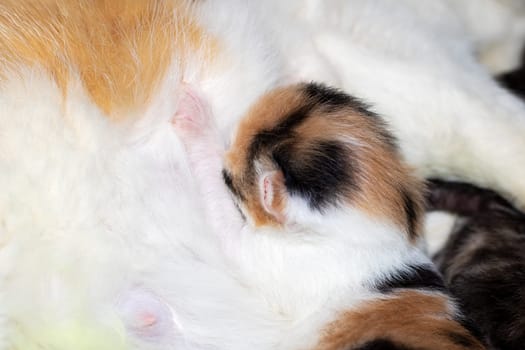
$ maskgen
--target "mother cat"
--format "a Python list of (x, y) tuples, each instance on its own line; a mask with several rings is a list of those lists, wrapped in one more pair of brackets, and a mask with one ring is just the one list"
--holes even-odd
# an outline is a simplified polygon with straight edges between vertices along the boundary
[[(299, 343), (314, 343), (319, 334), (294, 334), (298, 320), (269, 307), (252, 288), (244, 283), (224, 259), (202, 213), (202, 205), (170, 120), (178, 109), (182, 82), (201, 88), (227, 141), (238, 119), (257, 98), (282, 80), (312, 79), (338, 81), (346, 89), (369, 100), (392, 124), (406, 158), (423, 174), (456, 176), (514, 194), (517, 203), (525, 203), (525, 185), (521, 180), (525, 125), (524, 106), (498, 87), (470, 53), (476, 47), (461, 29), (460, 20), (445, 2), (435, 2), (431, 12), (414, 1), (397, 2), (392, 14), (387, 1), (375, 2), (360, 1), (330, 2), (324, 10), (342, 15), (340, 23), (352, 23), (352, 28), (334, 27), (311, 38), (304, 22), (316, 26), (317, 17), (307, 17), (283, 33), (278, 24), (307, 15), (316, 2), (296, 3), (304, 12), (296, 12), (295, 2), (281, 12), (269, 2), (259, 5), (233, 0), (223, 1), (25, 0), (1, 0), (0, 5), (0, 215), (0, 349), (31, 349), (43, 344), (67, 347), (64, 337), (74, 329), (84, 338), (94, 335), (130, 348), (163, 349), (299, 349)], [(439, 39), (444, 28), (458, 35), (455, 39)], [(387, 27), (396, 42), (387, 41), (381, 33)], [(498, 148), (490, 147), (486, 137), (498, 140)], [(294, 70), (296, 59), (304, 69)], [(334, 80), (332, 70), (343, 72)], [(419, 16), (441, 19), (428, 22)], [(459, 148), (465, 157), (455, 157)], [(298, 45), (304, 37), (312, 40)], [(434, 16), (437, 9), (445, 16)]]

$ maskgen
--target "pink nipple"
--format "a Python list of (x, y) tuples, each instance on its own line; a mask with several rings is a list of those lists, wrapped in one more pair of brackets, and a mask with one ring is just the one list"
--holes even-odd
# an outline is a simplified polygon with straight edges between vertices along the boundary
[(127, 331), (141, 339), (151, 341), (157, 341), (174, 334), (175, 326), (172, 311), (169, 305), (162, 300), (156, 294), (146, 289), (138, 288), (134, 288), (120, 295), (117, 305), (118, 314), (123, 322)]

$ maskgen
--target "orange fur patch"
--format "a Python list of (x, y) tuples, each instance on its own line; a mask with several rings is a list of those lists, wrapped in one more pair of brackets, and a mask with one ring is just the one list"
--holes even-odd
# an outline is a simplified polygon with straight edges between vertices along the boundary
[[(376, 118), (362, 114), (351, 106), (334, 111), (328, 111), (321, 106), (313, 109), (305, 120), (294, 129), (294, 137), (298, 142), (293, 152), (297, 159), (308, 161), (308, 155), (315, 150), (314, 145), (320, 142), (334, 140), (344, 142), (349, 151), (348, 155), (355, 172), (354, 180), (358, 190), (347, 194), (347, 203), (362, 210), (372, 217), (387, 220), (405, 229), (411, 240), (415, 240), (421, 229), (421, 217), (423, 208), (422, 185), (412, 174), (408, 167), (384, 137), (384, 130)], [(270, 131), (296, 111), (312, 102), (304, 92), (303, 84), (291, 86), (277, 89), (265, 95), (253, 106), (239, 125), (237, 135), (226, 157), (226, 165), (239, 189), (244, 187), (243, 192), (247, 194), (257, 193), (256, 189), (250, 187), (253, 183), (242, 180), (250, 170), (249, 166), (250, 148), (256, 136), (264, 131)], [(259, 225), (275, 224), (258, 203), (261, 199), (256, 195), (246, 195), (247, 206)]]
[[(279, 226), (282, 224), (276, 218), (265, 210), (262, 204), (262, 200), (259, 195), (258, 185), (257, 181), (249, 184), (246, 178), (246, 174), (249, 170), (248, 159), (251, 145), (256, 135), (263, 130), (268, 130), (278, 124), (291, 112), (298, 107), (305, 103), (304, 97), (293, 89), (285, 88), (277, 88), (260, 98), (258, 102), (253, 106), (239, 124), (236, 136), (225, 157), (226, 167), (231, 175), (233, 181), (237, 188), (241, 189), (246, 198), (244, 204), (252, 219), (255, 226)], [(279, 191), (278, 196), (274, 197), (274, 204), (276, 209), (283, 210), (286, 202), (285, 196)], [(275, 183), (274, 187), (278, 189), (283, 189), (283, 184)], [(269, 168), (275, 166), (265, 161), (266, 164)]]
[(412, 291), (399, 292), (392, 298), (382, 299), (365, 304), (357, 310), (345, 313), (340, 319), (328, 326), (319, 344), (314, 350), (344, 350), (359, 346), (375, 339), (388, 339), (395, 343), (416, 349), (438, 350), (443, 349), (453, 350), (478, 349), (484, 349), (483, 345), (455, 320), (447, 307), (447, 299), (439, 295), (433, 295)]
[(74, 74), (78, 74), (86, 89), (96, 104), (110, 117), (116, 119), (123, 118), (126, 112), (145, 105), (165, 74), (175, 55), (181, 64), (195, 51), (205, 46), (211, 52), (215, 44), (194, 21), (191, 12), (191, 1), (177, 0), (20, 0), (3, 0), (0, 4), (0, 71), (15, 69), (20, 65), (40, 67), (47, 70), (65, 93), (69, 81)]
[(250, 109), (240, 122), (237, 128), (237, 132), (234, 140), (230, 147), (230, 151), (226, 155), (226, 163), (229, 170), (232, 174), (239, 176), (247, 170), (247, 161), (249, 154), (250, 147), (255, 136), (260, 132), (264, 130), (269, 130), (284, 120), (287, 115), (305, 103), (306, 101), (303, 95), (298, 93), (296, 88), (282, 87), (273, 90), (260, 98)]

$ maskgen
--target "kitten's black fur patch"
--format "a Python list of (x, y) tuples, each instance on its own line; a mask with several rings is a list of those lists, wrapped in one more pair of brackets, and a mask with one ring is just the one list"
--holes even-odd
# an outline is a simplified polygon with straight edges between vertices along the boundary
[(408, 229), (408, 233), (410, 238), (414, 238), (418, 236), (417, 227), (416, 227), (419, 217), (418, 212), (415, 201), (413, 200), (411, 195), (406, 191), (402, 191), (403, 207), (407, 219)]
[(233, 183), (233, 181), (231, 176), (227, 171), (223, 169), (222, 174), (224, 182), (228, 188), (232, 193), (234, 195), (240, 199), (245, 201), (245, 198), (241, 191), (239, 191)]
[[(416, 349), (402, 345), (401, 344), (397, 344), (392, 341), (385, 339), (377, 339), (372, 341), (371, 341), (364, 344), (356, 348), (348, 349), (349, 350), (416, 350)], [(418, 350), (424, 350), (422, 349), (417, 349)]]
[(525, 215), (493, 192), (463, 184), (433, 183), (432, 195), (434, 203), (439, 203), (439, 209), (463, 214), (463, 220), (457, 225), (443, 249), (433, 258), (444, 276), (446, 284), (452, 294), (458, 301), (463, 312), (479, 331), (484, 341), (495, 349), (515, 350), (522, 349), (525, 343)]
[(329, 205), (336, 205), (341, 195), (345, 194), (355, 182), (352, 177), (353, 172), (351, 162), (350, 150), (338, 141), (320, 141), (307, 147), (310, 147), (303, 153), (297, 152), (294, 143), (285, 143), (273, 151), (272, 155), (273, 159), (283, 173), (287, 190), (293, 195), (299, 195), (304, 198), (312, 209), (322, 210)]
[(274, 127), (273, 129), (260, 131), (254, 138), (250, 146), (250, 149), (248, 153), (248, 161), (251, 167), (253, 166), (253, 162), (259, 155), (263, 151), (269, 147), (290, 138), (293, 138), (294, 134), (294, 128), (298, 126), (308, 118), (314, 106), (311, 104), (307, 104), (294, 111), (284, 118), (283, 122)]
[(309, 100), (315, 100), (315, 104), (325, 107), (325, 111), (334, 111), (343, 108), (350, 107), (365, 115), (369, 114), (366, 104), (338, 89), (321, 84), (312, 82), (312, 83), (305, 84), (304, 91)]
[(415, 266), (408, 269), (379, 282), (375, 287), (379, 291), (383, 293), (389, 293), (399, 289), (424, 289), (434, 291), (447, 292), (441, 275), (435, 270), (433, 266), (428, 265), (426, 266)]

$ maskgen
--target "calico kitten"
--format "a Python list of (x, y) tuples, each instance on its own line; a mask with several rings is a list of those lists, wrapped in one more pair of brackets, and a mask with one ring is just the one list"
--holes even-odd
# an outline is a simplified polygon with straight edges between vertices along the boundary
[[(175, 127), (186, 147), (188, 158), (211, 220), (229, 258), (239, 265), (241, 274), (265, 300), (286, 315), (319, 327), (314, 332), (315, 342), (300, 348), (320, 350), (425, 349), (483, 349), (483, 347), (461, 323), (461, 317), (432, 264), (418, 249), (422, 204), (421, 185), (398, 154), (395, 140), (387, 130), (381, 118), (370, 111), (362, 102), (342, 92), (319, 84), (309, 83), (278, 88), (261, 97), (241, 121), (232, 143), (226, 154), (223, 175), (225, 184), (220, 184), (221, 146), (214, 135), (210, 112), (196, 91), (189, 89), (182, 104), (186, 106), (175, 119)], [(237, 209), (239, 222), (228, 223)], [(229, 212), (226, 217), (217, 213)]]
[(431, 210), (442, 210), (461, 215), (443, 249), (433, 258), (444, 276), (446, 285), (459, 302), (466, 316), (472, 320), (492, 349), (513, 350), (523, 349), (525, 342), (525, 214), (517, 210), (509, 203), (494, 192), (478, 188), (468, 184), (431, 181), (429, 203)]

